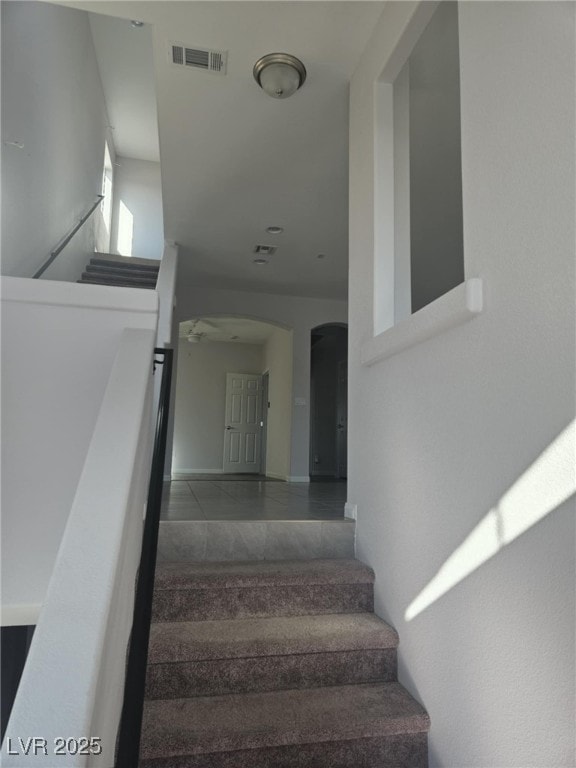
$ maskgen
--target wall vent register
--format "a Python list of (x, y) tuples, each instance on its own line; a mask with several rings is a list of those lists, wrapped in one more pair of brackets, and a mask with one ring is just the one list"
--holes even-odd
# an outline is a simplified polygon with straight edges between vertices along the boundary
[(184, 68), (198, 69), (218, 74), (226, 74), (227, 60), (227, 52), (200, 48), (185, 45), (185, 44), (174, 42), (169, 45), (169, 57), (172, 65)]

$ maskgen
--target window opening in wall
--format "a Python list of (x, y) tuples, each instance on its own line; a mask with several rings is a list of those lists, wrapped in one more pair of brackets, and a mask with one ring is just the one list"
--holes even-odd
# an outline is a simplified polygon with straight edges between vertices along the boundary
[(457, 2), (441, 3), (408, 60), (409, 105), (410, 201), (410, 251), (412, 312), (416, 311), (464, 281), (462, 204), (459, 51)]
[(394, 252), (394, 323), (398, 322), (446, 293), (464, 281), (460, 107), (459, 43), (458, 30), (458, 3), (442, 2), (434, 12), (398, 74), (384, 88), (381, 92), (386, 104), (381, 104), (380, 114), (386, 123), (380, 130), (392, 133), (392, 144), (383, 142), (384, 151), (389, 151), (393, 144), (392, 157), (381, 165), (381, 173), (389, 173), (393, 167), (393, 189), (388, 199), (393, 198), (394, 220), (393, 244)]

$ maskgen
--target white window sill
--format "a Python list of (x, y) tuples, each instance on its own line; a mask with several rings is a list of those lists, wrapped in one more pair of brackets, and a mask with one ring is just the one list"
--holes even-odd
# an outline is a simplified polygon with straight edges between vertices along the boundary
[(370, 366), (431, 338), (449, 329), (467, 322), (483, 311), (483, 284), (481, 278), (472, 278), (459, 285), (395, 326), (383, 332), (364, 343), (361, 350), (361, 363), (365, 366)]

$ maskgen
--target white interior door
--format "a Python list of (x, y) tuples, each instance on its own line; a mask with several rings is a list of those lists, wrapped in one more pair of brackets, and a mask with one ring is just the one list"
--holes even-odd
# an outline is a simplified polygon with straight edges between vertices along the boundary
[(262, 377), (255, 374), (244, 374), (228, 373), (226, 391), (226, 419), (224, 437), (224, 449), (223, 472), (228, 473), (256, 473), (260, 472), (261, 450)]

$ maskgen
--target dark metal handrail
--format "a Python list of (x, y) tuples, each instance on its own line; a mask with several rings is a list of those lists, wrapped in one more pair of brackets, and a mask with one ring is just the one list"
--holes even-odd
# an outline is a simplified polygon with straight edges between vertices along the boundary
[[(149, 637), (152, 611), (152, 603), (164, 469), (164, 461), (166, 446), (173, 356), (173, 349), (155, 348), (154, 366), (163, 365), (160, 393), (146, 515), (142, 543), (142, 550), (135, 597), (133, 620), (129, 649), (123, 705), (117, 744), (116, 761), (117, 768), (138, 768), (139, 749), (143, 710)], [(158, 360), (155, 356), (163, 356), (163, 360)]]
[(82, 226), (88, 219), (104, 198), (104, 195), (100, 194), (95, 202), (87, 212), (64, 238), (60, 243), (50, 254), (48, 258), (32, 277), (35, 279), (40, 277), (48, 267), (49, 267), (59, 254), (66, 246)]

